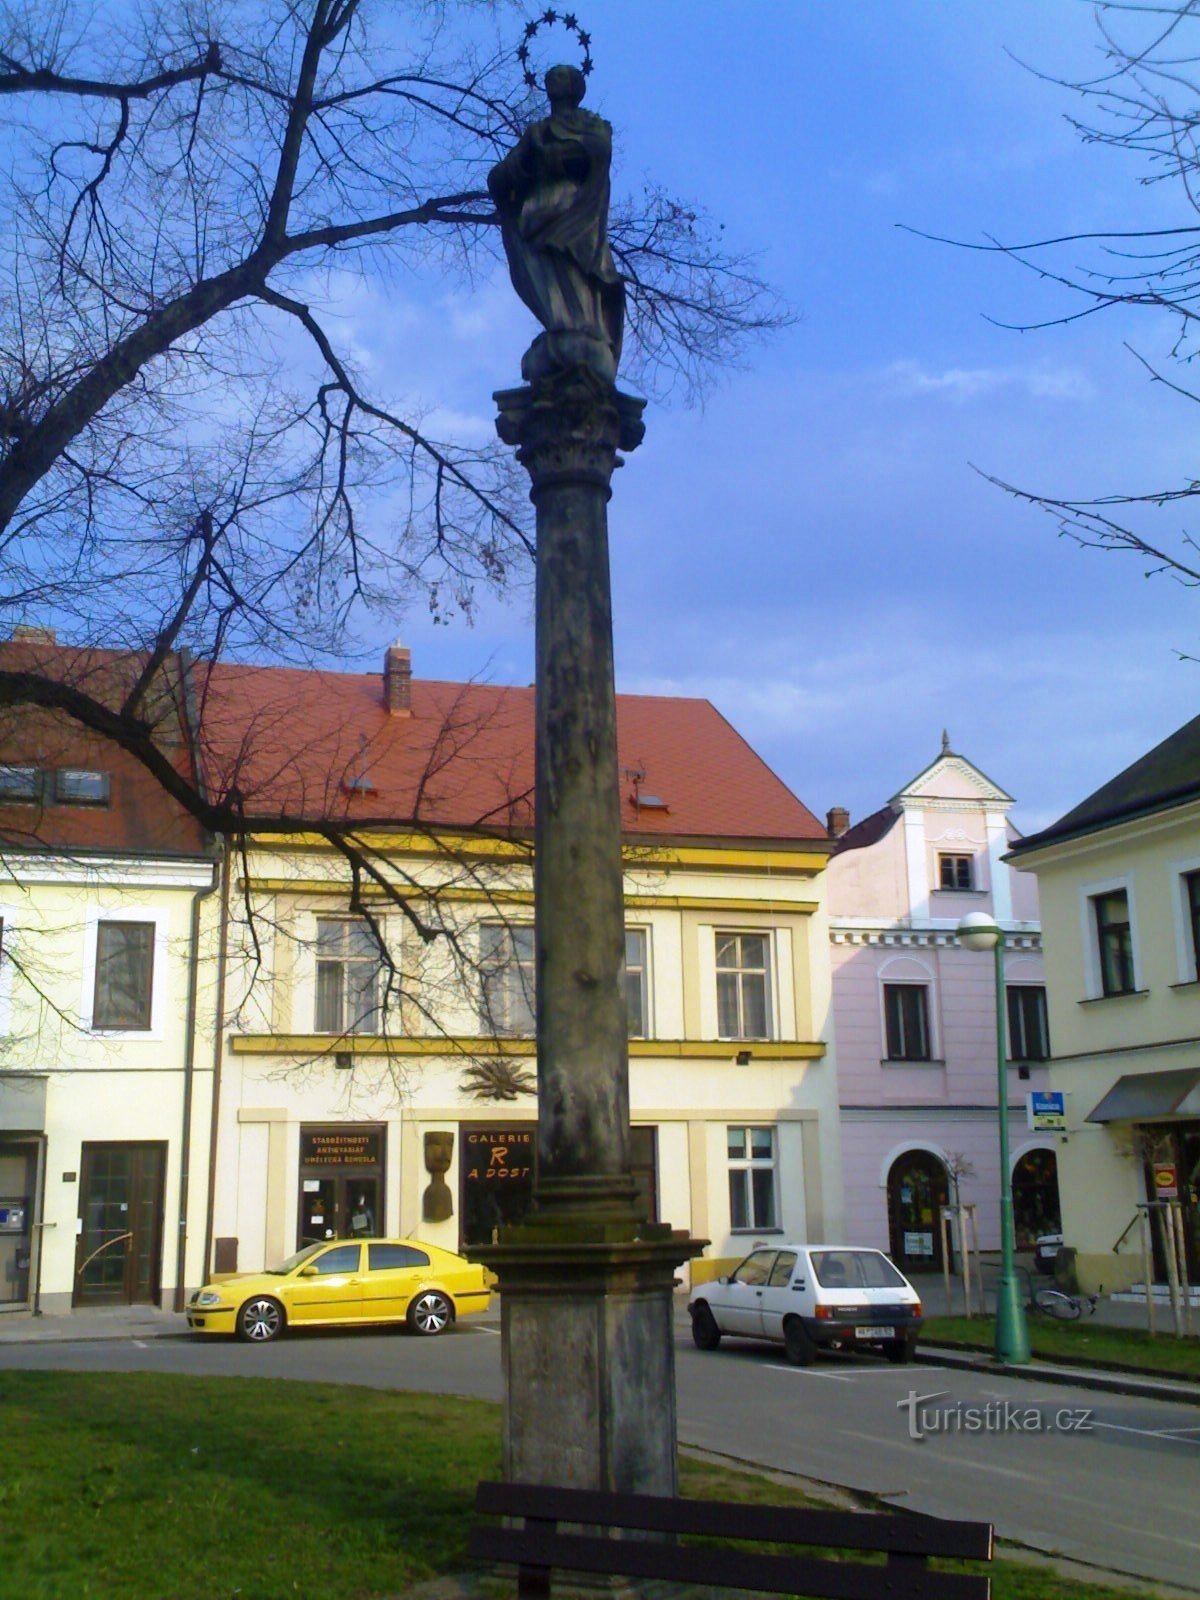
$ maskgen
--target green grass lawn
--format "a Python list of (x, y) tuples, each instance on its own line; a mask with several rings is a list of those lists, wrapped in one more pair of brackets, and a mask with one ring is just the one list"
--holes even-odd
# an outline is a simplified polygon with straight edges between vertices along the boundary
[[(5, 1462), (0, 1479), (0, 1600), (285, 1600), (383, 1600), (426, 1578), (462, 1568), (475, 1482), (499, 1474), (499, 1408), (484, 1402), (267, 1380), (195, 1379), (174, 1376), (0, 1372), (0, 1434)], [(1134, 1593), (1061, 1579), (1044, 1568), (1000, 1560), (993, 1577), (996, 1600), (1133, 1600)], [(684, 1461), (682, 1489), (687, 1495), (784, 1503), (802, 1498), (776, 1482), (706, 1462)]]
[[(1144, 1329), (1117, 1328), (1099, 1324), (1086, 1317), (1074, 1322), (1058, 1322), (1031, 1313), (1027, 1322), (1032, 1354), (1052, 1360), (1062, 1359), (1105, 1366), (1124, 1367), (1170, 1376), (1200, 1379), (1200, 1338), (1192, 1337), (1181, 1340), (1160, 1331), (1153, 1339)], [(993, 1317), (928, 1317), (923, 1324), (922, 1342), (952, 1344), (991, 1350), (994, 1344), (994, 1321)]]

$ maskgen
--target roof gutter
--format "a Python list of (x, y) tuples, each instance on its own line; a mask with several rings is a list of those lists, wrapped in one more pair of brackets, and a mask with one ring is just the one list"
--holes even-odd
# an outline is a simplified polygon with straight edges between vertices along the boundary
[(1138, 807), (1109, 811), (1069, 829), (1052, 828), (1021, 840), (1001, 858), (1006, 861), (1063, 843), (1067, 843), (1163, 812), (1191, 800), (1200, 801), (1200, 787), (1194, 781), (1169, 791)]

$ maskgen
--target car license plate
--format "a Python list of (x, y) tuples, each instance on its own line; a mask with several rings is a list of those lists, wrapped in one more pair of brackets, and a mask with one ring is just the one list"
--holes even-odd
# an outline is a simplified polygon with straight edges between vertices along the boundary
[(854, 1330), (855, 1338), (862, 1340), (870, 1340), (889, 1339), (895, 1337), (895, 1329), (889, 1326), (856, 1326)]

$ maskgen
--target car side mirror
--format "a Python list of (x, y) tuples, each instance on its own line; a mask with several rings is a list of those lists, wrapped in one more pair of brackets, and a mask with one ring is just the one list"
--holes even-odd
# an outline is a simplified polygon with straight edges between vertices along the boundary
[(719, 1277), (718, 1283), (723, 1286), (728, 1286), (731, 1280), (730, 1280), (729, 1276), (724, 1275)]
[(312, 1265), (306, 1265), (300, 1269), (299, 1276), (307, 1278), (318, 1276), (318, 1269)]

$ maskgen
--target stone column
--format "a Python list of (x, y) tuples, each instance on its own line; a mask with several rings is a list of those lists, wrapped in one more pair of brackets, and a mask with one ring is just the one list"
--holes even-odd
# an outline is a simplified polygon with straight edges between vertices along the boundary
[(630, 1164), (627, 1026), (624, 990), (624, 919), (606, 508), (618, 450), (634, 449), (643, 436), (642, 401), (623, 394), (586, 364), (537, 375), (529, 386), (498, 393), (498, 430), (530, 474), (537, 515), (537, 607), (535, 906), (537, 951), (538, 1174), (530, 1220), (502, 1231), (498, 1245), (475, 1252), (500, 1275), (505, 1386), (505, 1470), (509, 1480), (667, 1494), (677, 1491), (673, 1291), (675, 1269), (704, 1245), (639, 1215)]

